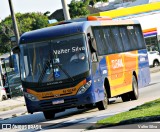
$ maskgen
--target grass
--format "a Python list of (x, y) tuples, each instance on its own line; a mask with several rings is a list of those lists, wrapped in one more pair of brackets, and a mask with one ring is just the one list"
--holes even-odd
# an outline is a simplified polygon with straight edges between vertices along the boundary
[(160, 121), (160, 99), (158, 99), (153, 101), (152, 101), (144, 104), (140, 106), (138, 106), (134, 108), (129, 110), (129, 111), (118, 114), (115, 115), (98, 121), (96, 125), (90, 128), (91, 129), (106, 127), (118, 125), (131, 124), (141, 122), (156, 121)]

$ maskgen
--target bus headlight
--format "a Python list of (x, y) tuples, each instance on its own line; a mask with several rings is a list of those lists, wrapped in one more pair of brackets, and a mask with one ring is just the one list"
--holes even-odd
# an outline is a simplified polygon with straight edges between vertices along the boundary
[(26, 92), (24, 92), (24, 94), (29, 100), (34, 101), (39, 101), (35, 96)]
[(91, 80), (89, 81), (79, 89), (77, 95), (85, 93), (87, 89), (91, 86)]

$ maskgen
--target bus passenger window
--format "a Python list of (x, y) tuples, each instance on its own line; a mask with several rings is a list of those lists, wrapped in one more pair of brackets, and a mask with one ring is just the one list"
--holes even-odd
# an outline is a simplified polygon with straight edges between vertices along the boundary
[(104, 40), (104, 37), (102, 36), (104, 36), (102, 31), (101, 30), (97, 28), (96, 30), (96, 28), (92, 31), (94, 32), (94, 36), (96, 41), (97, 49), (99, 55), (105, 55), (106, 53), (106, 48), (107, 50), (106, 44)]
[(135, 30), (134, 26), (127, 26), (127, 30), (129, 39), (131, 43), (131, 47), (133, 51), (134, 50), (138, 49), (138, 44), (135, 32)]
[(121, 35), (119, 29), (119, 27), (116, 27), (112, 26), (111, 29), (113, 42), (115, 49), (116, 52), (123, 52), (124, 50), (124, 48), (122, 42)]
[(145, 49), (146, 48), (144, 38), (143, 40), (143, 35), (142, 35), (140, 26), (137, 25), (133, 27), (135, 27), (135, 33), (138, 43), (138, 48), (141, 49)]
[(105, 38), (105, 40), (107, 48), (105, 49), (108, 55), (109, 54), (116, 52), (115, 51), (114, 45), (113, 44), (113, 40), (111, 36), (111, 32), (110, 27), (105, 27), (103, 30)]
[(131, 46), (128, 35), (127, 30), (125, 26), (121, 26), (119, 29), (121, 33), (122, 42), (124, 49), (125, 52), (131, 50)]

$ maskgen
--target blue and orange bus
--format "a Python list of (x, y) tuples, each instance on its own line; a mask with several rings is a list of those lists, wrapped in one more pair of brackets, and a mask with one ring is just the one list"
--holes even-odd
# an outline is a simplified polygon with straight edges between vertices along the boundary
[(25, 33), (21, 36), (19, 44), (20, 56), (20, 67), (22, 84), (24, 92), (24, 95), (28, 112), (31, 113), (42, 111), (46, 119), (51, 119), (55, 117), (55, 113), (63, 111), (66, 109), (76, 107), (80, 108), (81, 106), (86, 107), (90, 107), (94, 105), (100, 110), (106, 109), (108, 104), (108, 99), (114, 97), (122, 97), (122, 101), (137, 100), (139, 95), (138, 88), (148, 85), (150, 81), (150, 75), (147, 51), (140, 24), (136, 21), (118, 21), (109, 20), (105, 21), (95, 21), (73, 22), (37, 30)]

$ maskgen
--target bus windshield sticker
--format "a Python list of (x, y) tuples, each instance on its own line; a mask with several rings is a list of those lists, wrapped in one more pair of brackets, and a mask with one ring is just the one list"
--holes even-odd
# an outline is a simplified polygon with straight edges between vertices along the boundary
[(53, 62), (56, 63), (60, 63), (60, 62), (59, 58), (55, 58)]
[(57, 68), (55, 69), (54, 70), (54, 75), (56, 78), (60, 77), (60, 72), (58, 68)]

